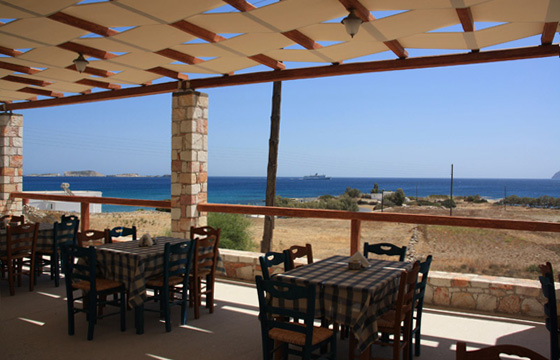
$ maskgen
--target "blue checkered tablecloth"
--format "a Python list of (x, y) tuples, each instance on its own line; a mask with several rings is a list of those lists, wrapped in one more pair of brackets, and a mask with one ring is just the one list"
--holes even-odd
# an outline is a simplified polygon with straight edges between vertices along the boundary
[[(39, 228), (38, 236), (36, 246), (36, 251), (47, 250), (52, 249), (54, 232), (53, 224), (45, 223), (40, 223)], [(0, 254), (6, 253), (6, 230), (2, 229), (0, 232)]]
[[(318, 295), (316, 305), (317, 317), (324, 317), (330, 321), (349, 326), (357, 340), (357, 345), (360, 353), (369, 347), (377, 338), (377, 319), (390, 309), (396, 299), (400, 275), (403, 270), (411, 270), (412, 263), (370, 259), (370, 267), (359, 270), (348, 270), (348, 262), (351, 257), (338, 255), (273, 276), (278, 280), (302, 285), (307, 284), (317, 284)], [(288, 306), (300, 307), (305, 305), (303, 304), (292, 304)]]
[[(128, 293), (128, 302), (131, 307), (137, 307), (142, 305), (146, 298), (146, 280), (163, 274), (164, 250), (165, 243), (169, 243), (173, 244), (189, 240), (169, 237), (157, 237), (155, 245), (148, 247), (139, 247), (139, 241), (134, 241), (118, 242), (97, 246), (96, 251), (97, 267), (102, 277), (124, 283)], [(224, 271), (223, 267), (223, 263), (220, 265), (221, 258), (218, 262), (216, 271)]]

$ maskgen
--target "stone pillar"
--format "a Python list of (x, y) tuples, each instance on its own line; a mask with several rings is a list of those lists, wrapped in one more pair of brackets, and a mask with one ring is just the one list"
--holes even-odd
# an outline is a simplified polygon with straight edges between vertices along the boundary
[(188, 239), (190, 235), (190, 226), (203, 226), (207, 225), (206, 213), (198, 213), (196, 204), (207, 201), (208, 118), (208, 95), (191, 90), (173, 92), (172, 101), (172, 146), (171, 191), (171, 229), (173, 237)]
[(19, 215), (22, 211), (22, 205), (21, 200), (12, 201), (8, 199), (11, 192), (21, 192), (23, 189), (22, 168), (23, 142), (23, 115), (11, 114), (0, 114), (0, 132), (2, 139), (0, 147), (0, 162), (1, 166), (0, 183), (0, 215), (7, 214)]

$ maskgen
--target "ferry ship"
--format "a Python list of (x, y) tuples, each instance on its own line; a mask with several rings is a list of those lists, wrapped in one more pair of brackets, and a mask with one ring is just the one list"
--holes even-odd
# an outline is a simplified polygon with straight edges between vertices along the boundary
[(326, 177), (323, 173), (323, 175), (316, 173), (314, 175), (310, 175), (306, 176), (303, 177), (304, 180), (330, 180), (330, 177)]

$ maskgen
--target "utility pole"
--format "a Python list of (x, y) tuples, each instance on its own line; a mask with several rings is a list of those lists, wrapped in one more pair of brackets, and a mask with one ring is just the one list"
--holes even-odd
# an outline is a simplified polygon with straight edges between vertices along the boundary
[[(267, 182), (265, 206), (274, 206), (274, 202), (276, 194), (277, 163), (279, 138), (280, 122), (281, 88), (282, 82), (277, 81), (273, 83), (273, 96), (272, 103), (271, 126), (269, 142), (269, 155), (267, 171)], [(265, 253), (271, 251), (274, 225), (274, 216), (265, 216), (263, 236), (261, 244), (261, 252)]]
[(452, 212), (453, 206), (452, 207), (453, 201), (453, 164), (451, 164), (451, 178), (450, 195), (450, 216), (452, 216)]

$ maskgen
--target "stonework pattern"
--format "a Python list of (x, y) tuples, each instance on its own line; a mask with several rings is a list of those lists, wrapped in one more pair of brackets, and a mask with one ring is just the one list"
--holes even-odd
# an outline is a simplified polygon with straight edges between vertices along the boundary
[(172, 126), (171, 199), (172, 207), (171, 216), (172, 236), (187, 239), (190, 235), (190, 226), (203, 226), (207, 225), (206, 214), (197, 212), (197, 204), (207, 200), (207, 160), (208, 144), (207, 140), (208, 132), (208, 95), (191, 90), (187, 90), (174, 93), (172, 97)]
[(21, 214), (22, 210), (22, 205), (21, 200), (9, 200), (10, 192), (21, 192), (23, 188), (22, 168), (23, 162), (23, 116), (16, 114), (0, 114), (0, 133), (2, 137), (0, 148), (0, 161), (1, 165), (0, 172), (0, 206), (2, 214)]

